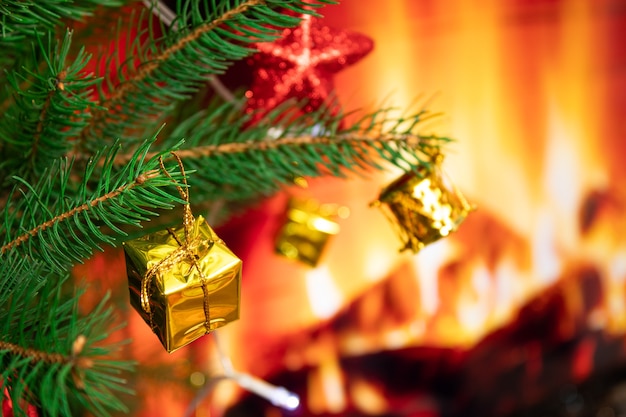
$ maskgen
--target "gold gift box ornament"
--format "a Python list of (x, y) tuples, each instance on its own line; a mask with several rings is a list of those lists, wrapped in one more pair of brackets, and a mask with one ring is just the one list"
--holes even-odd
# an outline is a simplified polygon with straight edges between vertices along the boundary
[(400, 251), (409, 249), (416, 253), (425, 246), (447, 236), (456, 230), (475, 207), (469, 204), (461, 192), (453, 185), (448, 182), (441, 169), (442, 155), (436, 155), (430, 168), (423, 168), (415, 172), (411, 171), (406, 173), (383, 189), (378, 200), (371, 204), (380, 207), (395, 227), (397, 233), (404, 244)]
[(337, 216), (344, 218), (348, 216), (349, 208), (332, 204), (321, 204), (315, 199), (294, 198), (290, 199), (286, 212), (286, 219), (279, 232), (275, 241), (275, 248), (276, 252), (288, 258), (298, 260), (312, 267), (317, 265), (330, 237), (338, 233), (341, 227), (335, 220)]
[(233, 254), (202, 217), (198, 216), (191, 223), (186, 237), (184, 227), (156, 232), (124, 243), (131, 303), (152, 329), (168, 352), (173, 352), (206, 334), (239, 318), (242, 261)]

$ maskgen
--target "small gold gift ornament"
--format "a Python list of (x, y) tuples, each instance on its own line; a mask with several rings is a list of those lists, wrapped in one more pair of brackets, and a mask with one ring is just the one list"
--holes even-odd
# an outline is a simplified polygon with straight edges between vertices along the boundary
[(336, 216), (345, 217), (349, 214), (347, 207), (340, 207), (335, 204), (320, 204), (313, 199), (306, 199), (292, 198), (289, 202), (286, 214), (286, 220), (278, 234), (275, 243), (276, 252), (288, 258), (298, 260), (310, 266), (316, 266), (330, 237), (338, 233), (340, 229), (339, 225), (335, 220)]
[(390, 220), (404, 244), (400, 251), (409, 249), (416, 253), (425, 246), (447, 236), (452, 232), (456, 230), (473, 208), (458, 189), (447, 182), (440, 167), (443, 158), (438, 155), (429, 169), (406, 173), (383, 189), (377, 201), (372, 205), (379, 206)]
[(131, 303), (156, 334), (168, 352), (172, 352), (188, 344), (207, 333), (239, 318), (242, 261), (234, 255), (200, 215), (195, 221), (192, 217), (187, 225), (175, 230), (171, 229), (157, 232), (124, 243), (129, 282)]

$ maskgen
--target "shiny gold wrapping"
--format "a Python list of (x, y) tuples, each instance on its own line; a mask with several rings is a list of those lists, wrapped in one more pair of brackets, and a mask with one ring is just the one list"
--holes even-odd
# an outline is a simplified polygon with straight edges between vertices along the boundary
[[(131, 304), (151, 327), (168, 352), (172, 352), (188, 344), (213, 330), (239, 318), (241, 276), (242, 262), (224, 244), (200, 215), (190, 226), (189, 242), (185, 246), (185, 233), (182, 227), (176, 230), (156, 232), (128, 242), (124, 244), (129, 282)], [(141, 306), (142, 284), (149, 270), (154, 272), (145, 291), (150, 306)]]
[(318, 262), (330, 236), (339, 233), (339, 225), (334, 219), (338, 209), (336, 205), (321, 205), (313, 199), (306, 200), (293, 198), (288, 205), (285, 222), (278, 234), (275, 243), (276, 252), (289, 258), (298, 260), (310, 266), (315, 266)]
[(377, 202), (395, 226), (397, 232), (404, 244), (401, 251), (409, 249), (416, 253), (426, 245), (448, 235), (458, 228), (472, 208), (460, 191), (446, 182), (439, 167), (436, 163), (431, 171), (423, 171), (418, 174), (413, 172), (406, 173), (388, 186), (383, 190)]

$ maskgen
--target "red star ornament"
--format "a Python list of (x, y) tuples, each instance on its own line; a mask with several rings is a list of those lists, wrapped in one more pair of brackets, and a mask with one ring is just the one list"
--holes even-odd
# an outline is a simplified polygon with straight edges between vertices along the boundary
[(253, 122), (257, 121), (270, 111), (292, 97), (299, 100), (308, 99), (304, 110), (308, 112), (318, 109), (333, 91), (333, 74), (358, 61), (373, 49), (373, 40), (364, 35), (344, 30), (340, 30), (321, 25), (318, 19), (305, 14), (299, 27), (284, 30), (281, 38), (273, 42), (257, 43), (258, 52), (248, 62), (254, 69), (254, 78), (250, 89), (246, 93), (247, 101), (245, 111), (253, 114)]

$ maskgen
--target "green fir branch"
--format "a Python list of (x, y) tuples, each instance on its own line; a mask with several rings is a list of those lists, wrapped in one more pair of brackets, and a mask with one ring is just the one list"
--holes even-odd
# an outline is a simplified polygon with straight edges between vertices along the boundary
[(0, 4), (0, 47), (0, 51), (8, 46), (13, 46), (33, 37), (38, 34), (42, 36), (53, 30), (64, 19), (82, 20), (85, 16), (90, 16), (97, 7), (102, 6), (110, 7), (123, 5), (123, 1), (119, 0), (3, 0)]
[(49, 37), (45, 47), (42, 40), (37, 38), (38, 47), (34, 54), (41, 53), (45, 67), (40, 68), (23, 68), (10, 72), (8, 76), (9, 87), (14, 98), (13, 102), (0, 117), (0, 173), (7, 172), (28, 179), (36, 178), (62, 156), (65, 156), (72, 145), (71, 141), (85, 126), (89, 116), (87, 109), (94, 106), (88, 97), (91, 93), (90, 89), (98, 80), (92, 76), (85, 76), (82, 72), (89, 59), (88, 55), (81, 49), (75, 57), (69, 58), (72, 32), (67, 31), (64, 38), (54, 45)]
[[(187, 99), (205, 85), (209, 76), (222, 73), (235, 61), (243, 59), (255, 52), (254, 43), (274, 40), (279, 36), (283, 28), (296, 26), (300, 19), (291, 15), (282, 14), (278, 11), (286, 8), (297, 14), (313, 14), (311, 7), (320, 7), (319, 3), (309, 3), (304, 0), (281, 1), (273, 0), (224, 0), (216, 11), (208, 16), (202, 15), (201, 10), (210, 10), (214, 0), (199, 0), (198, 5), (194, 2), (184, 2), (189, 6), (179, 11), (179, 18), (174, 25), (179, 29), (170, 32), (160, 39), (156, 39), (151, 24), (146, 31), (147, 40), (141, 44), (139, 35), (131, 42), (127, 56), (133, 57), (126, 60), (116, 75), (120, 80), (114, 84), (109, 79), (101, 93), (100, 109), (95, 111), (92, 119), (81, 135), (79, 141), (79, 151), (100, 146), (102, 138), (122, 138), (125, 142), (144, 135), (146, 131), (154, 130), (181, 100)], [(142, 27), (141, 19), (133, 26)], [(323, 3), (330, 3), (330, 0), (319, 0)]]
[[(0, 229), (1, 242), (0, 251), (0, 263), (4, 255), (16, 251), (32, 259), (40, 259), (56, 271), (67, 271), (74, 263), (82, 261), (103, 243), (114, 245), (118, 236), (126, 236), (123, 226), (140, 226), (141, 222), (157, 215), (157, 210), (168, 209), (183, 201), (163, 189), (174, 185), (173, 180), (159, 170), (158, 154), (149, 159), (144, 158), (154, 138), (137, 149), (129, 163), (119, 170), (114, 169), (113, 162), (119, 146), (113, 146), (106, 156), (102, 153), (89, 160), (80, 179), (75, 179), (71, 164), (64, 160), (55, 166), (34, 186), (16, 177), (21, 198), (16, 198), (15, 192), (9, 199)], [(176, 165), (168, 169), (173, 179), (181, 179)], [(111, 234), (104, 234), (103, 227), (110, 229)], [(79, 182), (79, 186), (73, 186), (73, 182)]]
[[(346, 171), (361, 173), (371, 168), (383, 169), (381, 162), (385, 161), (407, 171), (430, 165), (432, 157), (449, 138), (420, 134), (424, 122), (436, 116), (425, 109), (407, 117), (391, 117), (389, 108), (365, 115), (352, 124), (344, 124), (345, 114), (331, 114), (332, 105), (302, 116), (290, 116), (288, 110), (297, 112), (307, 103), (287, 103), (272, 112), (255, 125), (249, 125), (253, 115), (241, 115), (240, 103), (226, 103), (215, 109), (200, 111), (179, 124), (160, 146), (165, 149), (185, 137), (185, 142), (177, 153), (184, 161), (187, 168), (196, 171), (189, 180), (194, 189), (194, 198), (201, 200), (223, 199), (227, 201), (242, 200), (269, 195), (300, 176), (313, 177), (324, 175), (345, 176)], [(114, 163), (121, 165), (127, 163), (129, 155), (119, 154)]]
[[(113, 317), (110, 309), (105, 308), (106, 298), (88, 315), (82, 316), (78, 314), (78, 293), (68, 297), (61, 290), (69, 274), (59, 277), (48, 272), (42, 263), (14, 255), (11, 262), (0, 262), (0, 274), (3, 278), (11, 276), (14, 284), (10, 291), (3, 291), (0, 295), (2, 306), (0, 310), (0, 376), (2, 388), (7, 388), (12, 401), (15, 415), (22, 415), (21, 406), (29, 403), (39, 407), (49, 416), (70, 416), (76, 403), (98, 416), (107, 416), (116, 411), (127, 411), (118, 397), (122, 394), (131, 392), (125, 385), (125, 379), (122, 374), (131, 371), (132, 363), (110, 359), (117, 348), (116, 344), (101, 344), (110, 332)], [(1, 284), (6, 290), (6, 280)]]
[(36, 67), (39, 62), (39, 56), (33, 56), (32, 52), (32, 42), (28, 39), (16, 45), (12, 45), (11, 48), (0, 48), (0, 86), (4, 86), (0, 90), (0, 113), (4, 112), (12, 102), (12, 91), (8, 88), (3, 88), (7, 83), (7, 76), (11, 71), (25, 67)]

